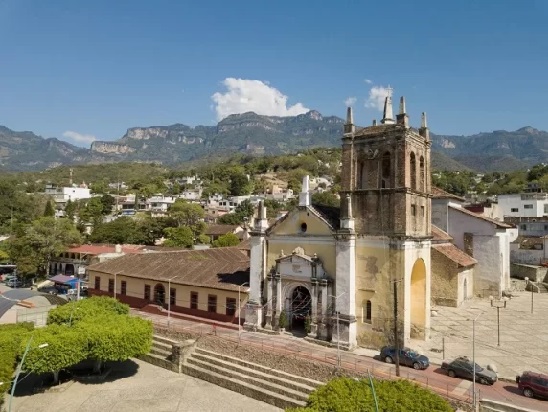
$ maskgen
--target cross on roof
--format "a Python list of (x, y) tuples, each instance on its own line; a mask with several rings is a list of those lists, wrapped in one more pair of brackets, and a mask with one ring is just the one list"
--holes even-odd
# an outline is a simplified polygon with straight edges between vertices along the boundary
[(386, 88), (388, 94), (387, 95), (388, 97), (392, 97), (392, 93), (393, 89), (389, 84), (387, 88), (387, 90)]

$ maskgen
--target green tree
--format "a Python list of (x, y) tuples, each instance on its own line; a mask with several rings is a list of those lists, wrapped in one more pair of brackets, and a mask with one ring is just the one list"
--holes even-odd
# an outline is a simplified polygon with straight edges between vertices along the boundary
[(76, 202), (72, 202), (69, 198), (65, 206), (65, 214), (68, 219), (72, 221), (74, 221), (78, 208), (78, 204)]
[(433, 392), (407, 380), (382, 380), (372, 379), (372, 383), (367, 379), (356, 380), (351, 378), (342, 377), (333, 379), (310, 394), (306, 407), (290, 410), (294, 412), (372, 412), (376, 411), (374, 394), (371, 388), (371, 383), (374, 387), (379, 411), (434, 412), (450, 412), (454, 410), (447, 401)]
[(225, 247), (236, 246), (241, 242), (237, 235), (236, 235), (232, 233), (227, 233), (227, 234), (219, 236), (218, 240), (213, 241), (213, 247)]
[(217, 223), (221, 224), (230, 225), (236, 225), (240, 224), (244, 221), (243, 220), (241, 216), (235, 213), (228, 213), (224, 215), (217, 219)]
[(51, 200), (48, 200), (45, 207), (44, 213), (44, 217), (54, 217), (55, 215), (55, 210), (52, 204)]
[(106, 194), (105, 194), (99, 198), (102, 205), (101, 213), (105, 216), (111, 214), (113, 210), (113, 208), (116, 202), (116, 200), (113, 196)]
[(23, 273), (35, 273), (49, 275), (49, 271), (50, 261), (64, 251), (71, 245), (77, 245), (81, 243), (82, 239), (80, 234), (71, 221), (67, 219), (58, 219), (50, 217), (43, 217), (27, 225), (12, 239), (9, 239), (9, 253), (14, 262), (18, 265), (18, 270)]
[(179, 227), (185, 226), (191, 229), (194, 235), (197, 236), (203, 232), (206, 226), (203, 220), (205, 213), (203, 208), (199, 205), (194, 203), (190, 203), (183, 199), (177, 199), (169, 209), (169, 214), (177, 223)]
[(47, 324), (67, 325), (76, 323), (87, 318), (92, 318), (97, 315), (109, 314), (120, 315), (129, 315), (129, 306), (120, 302), (116, 299), (104, 296), (100, 297), (95, 296), (91, 298), (72, 302), (56, 307), (48, 312)]
[(50, 372), (54, 375), (54, 383), (58, 383), (59, 370), (75, 365), (87, 358), (88, 354), (86, 350), (87, 342), (87, 336), (80, 331), (74, 329), (67, 325), (51, 325), (44, 328), (37, 329), (26, 339), (21, 342), (20, 351), (21, 355), (25, 350), (32, 335), (32, 340), (29, 351), (27, 353), (24, 366), (25, 370), (38, 374)]
[(139, 229), (137, 221), (127, 216), (124, 216), (107, 223), (102, 223), (95, 227), (88, 239), (94, 243), (126, 244), (140, 244), (144, 243), (145, 237), (143, 233)]
[(166, 240), (164, 241), (163, 245), (169, 247), (184, 247), (191, 248), (194, 244), (194, 235), (192, 231), (189, 227), (183, 226), (185, 227), (166, 228), (164, 232), (166, 236)]
[(195, 243), (204, 244), (206, 245), (211, 243), (211, 241), (210, 237), (204, 234), (198, 235), (197, 242)]
[(161, 238), (164, 234), (164, 230), (169, 227), (177, 227), (177, 222), (173, 218), (169, 217), (163, 217), (153, 218), (149, 216), (146, 216), (141, 219), (137, 220), (137, 230), (141, 235), (143, 243), (147, 245), (154, 245), (156, 240)]
[(250, 194), (252, 190), (253, 185), (247, 175), (243, 173), (236, 173), (231, 176), (230, 183), (230, 194), (234, 196), (240, 196)]
[(327, 191), (320, 193), (315, 193), (313, 194), (311, 199), (313, 204), (323, 205), (327, 206), (338, 207), (340, 206), (340, 200), (334, 193)]

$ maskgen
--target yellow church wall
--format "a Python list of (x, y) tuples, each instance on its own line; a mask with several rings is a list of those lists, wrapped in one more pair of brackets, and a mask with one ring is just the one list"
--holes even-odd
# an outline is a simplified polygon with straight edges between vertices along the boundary
[(302, 238), (302, 240), (292, 236), (293, 237), (278, 237), (268, 240), (267, 265), (266, 264), (267, 273), (275, 264), (275, 260), (280, 257), (281, 250), (287, 255), (291, 254), (294, 249), (298, 247), (302, 247), (307, 255), (312, 256), (316, 253), (323, 264), (324, 269), (330, 276), (335, 277), (336, 261), (335, 240), (328, 238), (311, 242), (310, 239)]
[[(292, 212), (272, 230), (277, 235), (290, 235), (301, 234), (307, 236), (331, 236), (332, 232), (327, 224), (308, 209), (299, 209), (299, 210)], [(304, 229), (303, 223), (306, 225), (306, 230), (302, 230)]]

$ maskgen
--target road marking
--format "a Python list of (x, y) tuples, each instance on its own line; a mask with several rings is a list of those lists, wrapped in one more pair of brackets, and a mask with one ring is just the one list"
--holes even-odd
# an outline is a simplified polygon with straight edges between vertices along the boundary
[(451, 393), (456, 395), (463, 396), (470, 388), (472, 384), (472, 382), (464, 380), (463, 379), (451, 392)]

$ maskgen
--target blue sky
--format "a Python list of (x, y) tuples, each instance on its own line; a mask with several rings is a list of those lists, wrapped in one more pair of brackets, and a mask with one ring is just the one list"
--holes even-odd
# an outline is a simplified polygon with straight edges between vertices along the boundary
[(542, 0), (452, 1), (314, 1), (119, 0), (0, 0), (0, 124), (15, 130), (30, 130), (45, 137), (56, 137), (88, 147), (90, 139), (111, 140), (120, 138), (128, 127), (179, 123), (212, 125), (227, 113), (252, 110), (284, 115), (315, 109), (326, 115), (345, 116), (345, 100), (353, 96), (356, 123), (364, 125), (381, 116), (376, 106), (389, 83), (394, 89), (395, 100), (405, 94), (412, 124), (418, 124), (421, 111), (426, 111), (432, 132), (447, 134), (469, 134), (496, 129), (513, 130), (528, 125), (548, 131), (548, 2)]

